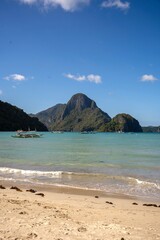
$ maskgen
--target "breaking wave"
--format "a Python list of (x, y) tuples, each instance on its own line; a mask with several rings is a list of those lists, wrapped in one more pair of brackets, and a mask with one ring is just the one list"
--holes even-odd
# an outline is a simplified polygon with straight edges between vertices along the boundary
[(151, 194), (155, 192), (159, 195), (160, 187), (160, 183), (157, 181), (141, 180), (137, 178), (128, 176), (117, 176), (109, 175), (98, 173), (88, 173), (78, 172), (56, 171), (44, 171), (28, 170), (12, 168), (0, 167), (0, 180), (19, 181), (31, 183), (43, 184), (56, 185), (54, 184), (63, 185), (71, 185), (75, 187), (84, 187), (97, 189), (106, 191), (110, 190), (115, 192), (118, 191), (126, 192), (127, 191), (134, 193), (138, 191), (142, 193), (144, 192), (148, 192)]
[(18, 169), (8, 168), (0, 168), (0, 173), (7, 174), (27, 176), (29, 177), (30, 176), (45, 176), (51, 178), (56, 178), (61, 177), (62, 173), (62, 171), (43, 171), (27, 170)]

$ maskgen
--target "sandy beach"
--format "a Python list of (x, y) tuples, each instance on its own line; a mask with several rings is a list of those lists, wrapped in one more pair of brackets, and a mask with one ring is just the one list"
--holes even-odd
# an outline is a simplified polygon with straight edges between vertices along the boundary
[[(132, 199), (128, 199), (122, 196), (116, 197), (110, 197), (100, 192), (80, 190), (76, 189), (54, 188), (30, 188), (15, 185), (15, 183), (12, 185), (4, 185), (6, 184), (1, 185), (0, 194), (0, 239), (23, 240), (29, 239), (66, 240), (72, 239), (75, 240), (85, 239), (90, 240), (133, 240), (139, 239), (152, 240), (160, 239), (160, 209), (159, 204), (154, 202), (159, 207), (151, 206), (143, 206), (144, 203), (148, 204), (152, 202), (148, 202)], [(37, 190), (37, 192), (25, 191), (30, 189)], [(13, 186), (15, 186), (19, 189), (9, 189)]]

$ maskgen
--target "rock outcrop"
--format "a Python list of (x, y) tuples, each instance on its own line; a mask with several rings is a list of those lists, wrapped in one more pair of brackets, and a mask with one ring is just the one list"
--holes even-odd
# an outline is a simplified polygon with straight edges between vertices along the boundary
[(142, 128), (137, 120), (130, 115), (128, 114), (123, 113), (115, 116), (110, 122), (106, 124), (101, 127), (101, 131), (110, 132), (142, 132)]

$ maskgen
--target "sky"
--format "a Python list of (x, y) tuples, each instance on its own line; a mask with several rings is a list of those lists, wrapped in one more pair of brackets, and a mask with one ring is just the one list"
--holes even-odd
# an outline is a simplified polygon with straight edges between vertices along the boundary
[(154, 125), (155, 126), (160, 125), (160, 6), (160, 0), (0, 0), (0, 99), (5, 102), (8, 102), (22, 109), (28, 113), (36, 113), (60, 103), (66, 103), (75, 93), (83, 93), (96, 102), (97, 106), (107, 113), (112, 117), (119, 113), (128, 113), (138, 120), (142, 126)]

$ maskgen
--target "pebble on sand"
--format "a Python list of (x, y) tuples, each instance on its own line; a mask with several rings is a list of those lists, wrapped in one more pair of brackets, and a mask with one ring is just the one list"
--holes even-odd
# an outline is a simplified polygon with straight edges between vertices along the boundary
[(37, 193), (34, 195), (38, 195), (44, 197), (45, 196), (44, 193)]
[(28, 189), (30, 190), (26, 190), (27, 192), (36, 193), (37, 191), (33, 189)]
[(15, 186), (13, 186), (9, 189), (13, 189), (17, 191), (22, 192), (22, 190)]

